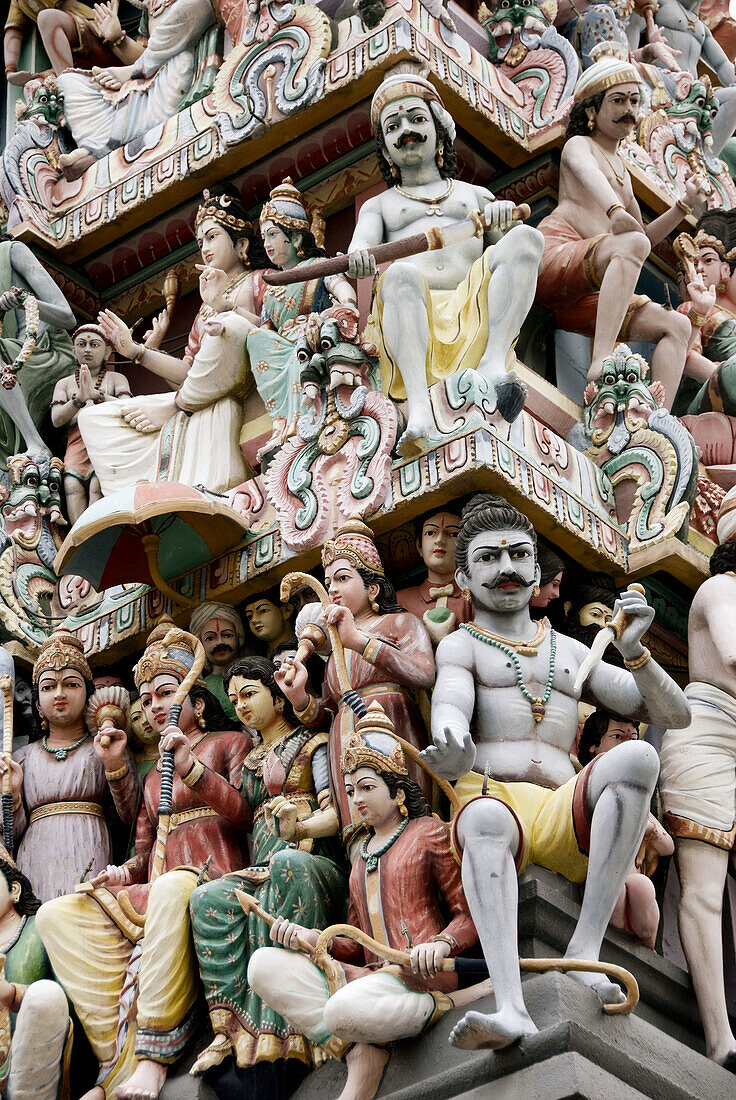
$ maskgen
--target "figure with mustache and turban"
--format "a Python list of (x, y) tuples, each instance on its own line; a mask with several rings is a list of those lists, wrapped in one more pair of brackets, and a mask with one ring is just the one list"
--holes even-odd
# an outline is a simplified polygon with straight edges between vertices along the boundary
[[(538, 1030), (524, 1004), (518, 958), (516, 877), (531, 861), (586, 886), (580, 918), (566, 951), (569, 958), (597, 961), (605, 931), (643, 837), (659, 768), (655, 749), (641, 740), (618, 745), (576, 773), (569, 755), (576, 733), (579, 698), (628, 718), (682, 729), (690, 720), (690, 709), (682, 691), (651, 657), (641, 641), (655, 614), (638, 591), (626, 591), (613, 608), (625, 615), (625, 625), (615, 645), (625, 661), (623, 670), (601, 662), (589, 669), (580, 689), (575, 678), (589, 654), (586, 646), (531, 619), (528, 604), (541, 575), (536, 556), (536, 534), (528, 519), (499, 496), (479, 494), (465, 507), (455, 548), (459, 582), (470, 589), (476, 617), (440, 642), (437, 652), (437, 679), (432, 701), (432, 746), (422, 754), (436, 774), (454, 782), (461, 807), (453, 821), (453, 844), (461, 863), (463, 885), (484, 952), (497, 1003), (493, 1014), (469, 1011), (451, 1032), (451, 1043), (464, 1049), (503, 1048)], [(580, 971), (572, 976), (596, 992), (603, 1004), (622, 1001), (622, 989), (602, 974)]]
[(536, 301), (551, 311), (559, 328), (593, 337), (589, 381), (599, 380), (603, 360), (621, 339), (655, 343), (651, 364), (652, 380), (663, 383), (667, 409), (671, 407), (683, 372), (691, 330), (676, 313), (634, 292), (639, 276), (652, 247), (667, 236), (700, 199), (699, 185), (692, 176), (685, 185), (686, 202), (679, 199), (670, 209), (644, 227), (625, 161), (619, 155), (619, 143), (633, 131), (639, 111), (642, 90), (638, 71), (631, 62), (616, 55), (611, 42), (598, 47), (597, 59), (577, 80), (560, 167), (558, 208), (539, 223), (545, 242)]
[(421, 66), (409, 61), (392, 69), (371, 100), (371, 119), (379, 162), (389, 188), (362, 205), (350, 247), (349, 276), (359, 278), (375, 274), (375, 260), (367, 250), (384, 242), (392, 242), (482, 214), (487, 230), (449, 247), (428, 251), (393, 262), (377, 282), (369, 326), (371, 337), (378, 347), (385, 392), (395, 399), (408, 401), (408, 423), (398, 446), (409, 451), (436, 429), (427, 387), (466, 368), (475, 368), (487, 381), (504, 418), (512, 421), (522, 410), (525, 393), (521, 381), (506, 368), (516, 363), (512, 350), (533, 299), (543, 240), (534, 228), (513, 224), (513, 202), (497, 201), (488, 189), (458, 180), (454, 121)]
[(207, 674), (204, 679), (208, 689), (217, 699), (226, 715), (237, 725), (238, 720), (224, 686), (224, 673), (240, 654), (245, 642), (245, 630), (242, 618), (234, 608), (220, 603), (211, 602), (202, 604), (193, 614), (190, 621), (190, 631), (194, 636), (199, 638), (205, 648)]

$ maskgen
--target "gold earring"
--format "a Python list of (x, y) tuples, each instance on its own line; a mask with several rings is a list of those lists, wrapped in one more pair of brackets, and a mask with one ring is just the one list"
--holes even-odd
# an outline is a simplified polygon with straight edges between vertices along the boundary
[(539, 586), (535, 584), (533, 588), (533, 596), (538, 596), (541, 594), (541, 590)]
[(408, 818), (409, 814), (408, 810), (403, 800), (399, 805), (399, 811), (402, 817)]
[(595, 128), (595, 121), (593, 117), (589, 116), (587, 124), (587, 128), (589, 132), (593, 132)]
[(717, 293), (721, 295), (725, 294), (728, 288), (728, 279), (724, 277), (719, 282), (716, 287)]
[(204, 718), (202, 715), (198, 715), (197, 721), (200, 728), (200, 729), (204, 730), (206, 726), (206, 723)]
[(47, 730), (49, 729), (49, 725), (48, 720), (46, 717), (42, 717), (40, 723), (42, 730)]
[(467, 586), (462, 589), (461, 595), (463, 599), (468, 602), (472, 602), (472, 594)]
[(440, 145), (436, 152), (436, 162), (437, 166), (441, 168), (444, 163), (444, 151), (442, 146)]
[(398, 179), (400, 174), (399, 169), (392, 161), (388, 161), (389, 167), (392, 177)]
[(374, 598), (369, 598), (369, 603), (372, 610), (375, 615), (379, 612), (379, 605)]

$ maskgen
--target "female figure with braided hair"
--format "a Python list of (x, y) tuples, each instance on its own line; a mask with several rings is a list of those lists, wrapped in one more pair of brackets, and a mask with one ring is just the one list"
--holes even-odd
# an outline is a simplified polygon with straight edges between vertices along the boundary
[[(325, 582), (331, 603), (326, 609), (312, 604), (314, 622), (322, 620), (335, 626), (343, 645), (350, 684), (366, 705), (377, 699), (400, 735), (419, 750), (427, 745), (427, 732), (414, 695), (420, 690), (430, 690), (434, 683), (434, 657), (431, 640), (422, 622), (397, 604), (395, 590), (386, 577), (370, 528), (356, 518), (346, 523), (322, 549)], [(320, 703), (306, 692), (307, 670), (299, 660), (287, 659), (275, 678), (294, 708), (298, 719), (314, 729), (331, 719), (329, 750), (331, 783), (340, 818), (343, 841), (350, 845), (355, 830), (339, 766), (341, 754), (355, 727), (355, 712), (343, 701), (334, 652), (327, 663)], [(431, 785), (425, 772), (412, 762), (408, 771), (427, 797), (431, 797)], [(287, 684), (288, 668), (294, 669), (293, 683)]]
[(257, 325), (262, 287), (254, 269), (269, 265), (236, 191), (227, 188), (206, 192), (195, 219), (197, 239), (205, 266), (199, 278), (203, 304), (193, 324), (183, 360), (158, 350), (163, 314), (155, 319), (148, 345), (136, 343), (128, 326), (108, 309), (99, 314), (99, 325), (116, 351), (163, 378), (176, 392), (135, 397), (129, 400), (92, 407), (80, 412), (79, 427), (104, 495), (133, 485), (140, 480), (173, 480), (221, 492), (245, 480), (248, 475), (239, 444), (250, 373), (245, 344), (247, 335)]
[[(302, 388), (299, 377), (304, 364), (297, 359), (295, 346), (304, 329), (306, 318), (313, 313), (320, 313), (336, 303), (357, 311), (355, 290), (343, 275), (335, 275), (324, 279), (295, 282), (286, 286), (270, 287), (264, 293), (260, 321), (261, 327), (250, 334), (247, 345), (256, 385), (274, 426), (273, 435), (259, 453), (259, 460), (279, 448), (295, 430), (301, 403)], [(300, 193), (288, 177), (272, 191), (261, 212), (260, 223), (265, 250), (272, 267), (290, 271), (306, 260), (327, 255), (320, 243), (325, 225), (318, 213), (310, 219)]]
[(337, 837), (338, 823), (330, 792), (327, 759), (327, 733), (311, 731), (296, 722), (290, 705), (275, 683), (273, 663), (262, 657), (243, 657), (230, 666), (224, 683), (242, 724), (257, 731), (262, 740), (244, 759), (241, 788), (253, 814), (253, 865), (196, 889), (190, 903), (195, 944), (215, 1039), (199, 1057), (191, 1073), (200, 1074), (232, 1057), (239, 1069), (283, 1060), (312, 1065), (312, 1045), (258, 998), (246, 981), (248, 963), (254, 951), (268, 943), (268, 927), (254, 914), (246, 914), (238, 903), (236, 889), (254, 896), (263, 908), (288, 920), (304, 921), (319, 928), (344, 918), (346, 895), (344, 857)]
[(339, 1058), (352, 1045), (347, 1056), (348, 1078), (339, 1100), (370, 1100), (376, 1091), (389, 1056), (384, 1044), (420, 1034), (450, 1008), (481, 995), (478, 987), (458, 995), (456, 974), (438, 971), (443, 959), (467, 949), (478, 941), (451, 848), (448, 825), (436, 819), (417, 785), (409, 778), (402, 749), (394, 738), (377, 725), (371, 710), (347, 742), (340, 766), (351, 810), (369, 833), (352, 861), (348, 924), (398, 950), (410, 949), (410, 967), (381, 969), (382, 959), (352, 939), (341, 937), (332, 942), (331, 953), (338, 963), (331, 981), (300, 949), (299, 940), (316, 945), (318, 930), (302, 921), (293, 924), (280, 915), (269, 932), (273, 942), (292, 951), (285, 957), (280, 947), (262, 947), (252, 956), (247, 979), (260, 996), (312, 1040)]

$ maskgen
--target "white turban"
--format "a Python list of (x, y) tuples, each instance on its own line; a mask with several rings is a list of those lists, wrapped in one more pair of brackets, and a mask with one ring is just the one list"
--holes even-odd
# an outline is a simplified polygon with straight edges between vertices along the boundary
[(242, 618), (231, 606), (213, 602), (203, 604), (192, 614), (188, 630), (199, 639), (206, 622), (217, 618), (225, 620), (234, 626), (236, 633), (239, 647), (243, 647), (245, 640), (245, 630)]

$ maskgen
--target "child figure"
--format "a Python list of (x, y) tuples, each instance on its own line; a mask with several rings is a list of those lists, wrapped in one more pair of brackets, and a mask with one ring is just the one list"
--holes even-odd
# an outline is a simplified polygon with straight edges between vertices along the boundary
[(109, 371), (105, 365), (112, 352), (112, 347), (99, 326), (95, 324), (83, 324), (73, 334), (74, 355), (78, 365), (73, 375), (62, 378), (55, 386), (52, 402), (51, 417), (54, 427), (69, 425), (66, 451), (64, 457), (65, 470), (63, 479), (69, 519), (73, 525), (88, 506), (102, 496), (99, 480), (95, 474), (78, 426), (78, 412), (87, 405), (132, 396), (128, 381), (121, 373)]
[[(610, 923), (613, 927), (624, 930), (637, 937), (646, 946), (654, 950), (660, 915), (655, 890), (650, 877), (654, 873), (660, 855), (668, 856), (674, 853), (674, 842), (654, 815), (650, 813), (638, 855), (614, 908)], [(585, 722), (578, 747), (578, 759), (584, 766), (594, 758), (625, 742), (639, 738), (639, 723), (621, 718), (607, 711), (599, 709), (593, 712)]]

